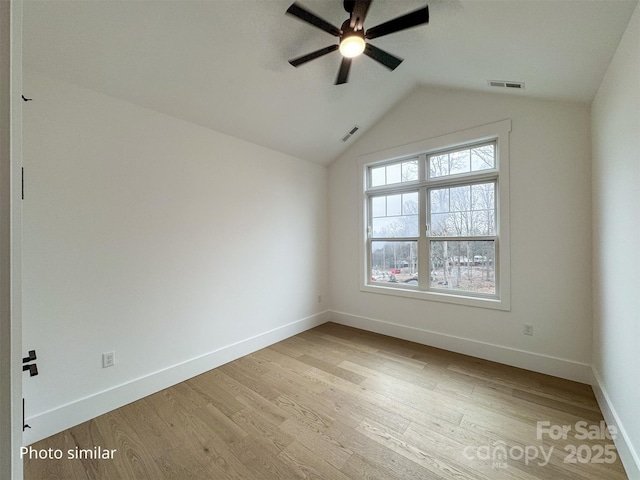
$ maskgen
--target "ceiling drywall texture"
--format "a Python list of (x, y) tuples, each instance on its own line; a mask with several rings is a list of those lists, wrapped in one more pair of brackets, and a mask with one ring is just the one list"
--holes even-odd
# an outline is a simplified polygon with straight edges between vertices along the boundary
[[(304, 159), (327, 165), (349, 146), (340, 139), (356, 124), (364, 131), (417, 85), (433, 85), (496, 92), (487, 85), (488, 80), (509, 80), (526, 82), (526, 90), (503, 93), (585, 102), (591, 101), (635, 6), (637, 0), (426, 0), (374, 0), (364, 27), (371, 27), (429, 3), (431, 23), (371, 41), (377, 46), (406, 60), (393, 73), (366, 57), (355, 59), (347, 85), (333, 86), (340, 60), (338, 51), (295, 69), (286, 61), (336, 42), (335, 38), (284, 13), (293, 0), (161, 0), (143, 1), (87, 0), (31, 0), (25, 3), (24, 36), (24, 68), (104, 93)], [(300, 0), (301, 4), (337, 26), (347, 17), (340, 0)]]

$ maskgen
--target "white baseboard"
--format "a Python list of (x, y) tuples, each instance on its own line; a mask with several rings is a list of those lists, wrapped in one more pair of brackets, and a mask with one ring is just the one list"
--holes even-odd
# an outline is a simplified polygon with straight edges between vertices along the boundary
[(598, 371), (593, 367), (593, 374), (594, 380), (592, 386), (597, 400), (607, 425), (612, 425), (616, 427), (618, 434), (614, 441), (617, 450), (621, 460), (625, 468), (627, 475), (630, 480), (640, 480), (640, 455), (633, 447), (630, 441), (627, 433), (604, 387), (604, 385)]
[(329, 312), (325, 311), (314, 315), (262, 333), (181, 363), (114, 387), (26, 419), (26, 423), (32, 426), (23, 433), (23, 445), (28, 445), (132, 402), (198, 375), (236, 359), (329, 321)]
[(570, 360), (488, 343), (476, 340), (454, 336), (365, 317), (353, 315), (342, 312), (331, 311), (330, 321), (341, 324), (443, 349), (537, 372), (588, 384), (592, 384), (592, 371), (590, 365)]

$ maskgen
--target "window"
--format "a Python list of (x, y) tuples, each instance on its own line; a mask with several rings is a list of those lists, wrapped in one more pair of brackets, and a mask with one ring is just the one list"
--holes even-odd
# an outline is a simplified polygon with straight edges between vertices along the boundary
[(363, 185), (363, 216), (362, 287), (364, 291), (508, 310), (509, 306), (508, 145), (510, 124), (508, 120), (361, 157)]

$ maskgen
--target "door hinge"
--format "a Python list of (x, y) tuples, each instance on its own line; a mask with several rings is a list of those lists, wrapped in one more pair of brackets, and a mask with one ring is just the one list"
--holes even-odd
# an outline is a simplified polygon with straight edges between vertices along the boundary
[(22, 167), (21, 170), (21, 197), (23, 201), (24, 199), (24, 189), (25, 185), (24, 172), (24, 167)]
[(36, 363), (28, 363), (37, 359), (36, 352), (35, 350), (30, 350), (28, 356), (22, 359), (23, 367), (23, 371), (29, 371), (31, 377), (38, 375), (38, 371)]

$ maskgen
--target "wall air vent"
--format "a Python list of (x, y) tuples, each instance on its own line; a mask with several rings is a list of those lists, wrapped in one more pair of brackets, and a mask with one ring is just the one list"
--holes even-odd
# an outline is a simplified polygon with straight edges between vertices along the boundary
[(342, 142), (346, 142), (349, 138), (359, 130), (359, 128), (358, 126), (354, 126), (344, 137), (341, 138)]
[(525, 83), (523, 82), (505, 81), (495, 81), (489, 80), (491, 81), (488, 81), (489, 86), (494, 87), (510, 88), (519, 89), (524, 89), (525, 87)]

